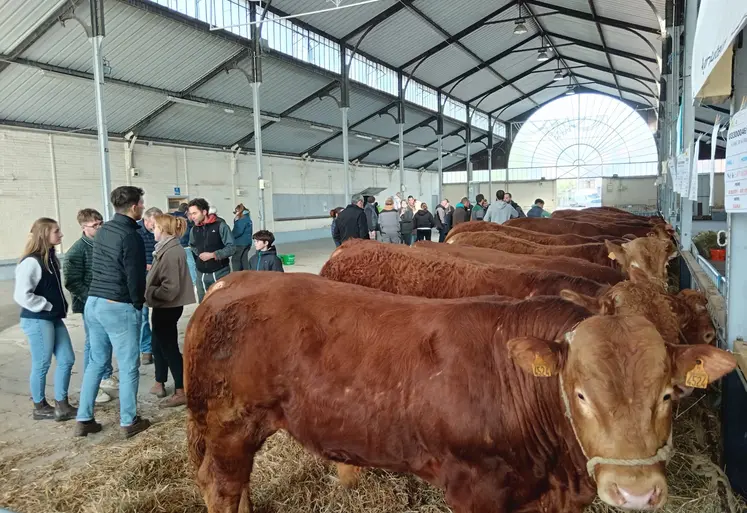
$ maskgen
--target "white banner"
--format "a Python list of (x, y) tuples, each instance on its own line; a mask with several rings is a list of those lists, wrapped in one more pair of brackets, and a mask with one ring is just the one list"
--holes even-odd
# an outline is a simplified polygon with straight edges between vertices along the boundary
[(747, 109), (739, 112), (731, 118), (729, 131), (727, 140), (725, 178), (725, 208), (727, 213), (742, 213), (747, 212)]
[[(747, 0), (702, 0), (700, 4), (692, 56), (692, 89), (693, 99), (697, 97), (716, 97), (723, 96), (725, 86), (731, 88), (731, 46), (734, 39), (747, 22)], [(720, 63), (719, 70), (714, 76), (718, 91), (709, 92), (701, 91), (707, 83), (711, 74)], [(728, 81), (722, 76), (728, 69)], [(719, 62), (728, 54), (723, 63)], [(725, 95), (730, 95), (730, 90)]]
[(675, 192), (686, 198), (688, 197), (689, 189), (690, 150), (690, 149), (688, 148), (677, 157), (677, 175)]
[(698, 201), (698, 168), (700, 144), (703, 134), (701, 134), (697, 139), (694, 146), (692, 164), (690, 167), (690, 179), (689, 194), (688, 196), (691, 201)]
[(714, 207), (714, 188), (715, 166), (715, 160), (718, 137), (718, 135), (720, 128), (720, 124), (718, 119), (714, 125), (713, 132), (711, 138), (711, 147), (710, 170), (710, 177), (709, 181), (710, 185), (709, 192), (709, 207)]

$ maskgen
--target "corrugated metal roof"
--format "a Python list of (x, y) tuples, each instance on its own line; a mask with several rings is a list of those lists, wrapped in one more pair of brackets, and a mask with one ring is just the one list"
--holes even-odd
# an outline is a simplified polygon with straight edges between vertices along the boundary
[[(48, 73), (29, 67), (12, 64), (0, 74), (0, 119), (78, 129), (96, 129), (96, 122), (93, 83), (89, 80)], [(122, 133), (143, 118), (166, 102), (166, 98), (162, 95), (122, 86), (106, 84), (104, 94), (108, 128), (111, 132)]]
[[(451, 166), (460, 162), (464, 163), (465, 158), (458, 156), (453, 156), (449, 155), (443, 157), (443, 168), (445, 169)], [(437, 162), (435, 162), (427, 169), (437, 169)]]
[(644, 78), (657, 80), (656, 79), (659, 75), (658, 66), (652, 63), (640, 63), (626, 58), (612, 55), (611, 57), (612, 63), (616, 70), (625, 71)]
[[(262, 69), (263, 81), (260, 91), (261, 109), (266, 112), (281, 113), (299, 101), (330, 83), (330, 79), (320, 74), (314, 73), (289, 63), (263, 55)], [(195, 95), (200, 97), (252, 108), (252, 89), (245, 75), (237, 70), (232, 70), (229, 74), (221, 73), (196, 90)], [(244, 60), (239, 64), (245, 69), (249, 69), (248, 61)]]
[[(132, 82), (180, 92), (243, 49), (240, 45), (148, 12), (115, 0), (107, 0), (105, 4), (106, 32), (103, 53), (112, 68), (112, 77)], [(23, 54), (23, 58), (76, 70), (92, 73), (92, 53), (91, 46), (79, 24), (72, 22), (64, 25), (56, 24)]]
[(661, 51), (662, 42), (654, 34), (643, 34), (645, 41), (631, 32), (614, 27), (606, 26), (602, 27), (606, 42), (609, 48), (620, 49), (639, 55), (650, 58), (658, 58)]
[[(547, 17), (539, 18), (543, 23), (549, 32), (571, 35), (575, 38), (587, 41), (596, 44), (601, 44), (595, 23), (564, 15), (556, 14)], [(553, 10), (539, 7), (532, 7), (536, 14), (543, 14), (549, 12)]]
[[(272, 152), (296, 154), (300, 155), (309, 148), (328, 138), (331, 134), (316, 130), (292, 125), (285, 125), (281, 123), (276, 123), (262, 131), (262, 145), (264, 151)], [(341, 156), (342, 150), (339, 151)]]
[(444, 38), (418, 16), (408, 11), (404, 10), (389, 18), (373, 29), (365, 38), (360, 46), (362, 50), (397, 67), (442, 42)]
[[(373, 141), (368, 141), (351, 136), (348, 139), (348, 147), (349, 157), (351, 161), (358, 157), (362, 154), (379, 144)], [(324, 145), (313, 155), (319, 157), (337, 159), (341, 159), (342, 153), (342, 141), (341, 137), (338, 137)]]
[[(561, 47), (559, 50), (563, 56), (580, 60), (588, 63), (595, 64), (599, 66), (608, 67), (608, 64), (604, 53), (591, 49), (575, 45), (572, 46)], [(569, 66), (572, 66), (577, 63), (568, 62)]]
[[(511, 1), (509, 0), (492, 0), (494, 1), (476, 0), (442, 1), (432, 1), (415, 4), (423, 13), (452, 35), (460, 31), (483, 18)], [(515, 17), (518, 13), (518, 8), (507, 10)]]
[(465, 143), (462, 137), (463, 133), (458, 135), (444, 136), (442, 142), (444, 151), (453, 151), (463, 146)]
[[(318, 123), (333, 126), (341, 127), (341, 112), (336, 103), (331, 98), (324, 98), (321, 100), (316, 100), (302, 107), (290, 115), (293, 117), (307, 120), (313, 123)], [(349, 124), (354, 124), (367, 116), (389, 104), (391, 100), (376, 96), (369, 96), (356, 89), (350, 90), (350, 108), (348, 112), (348, 116)], [(332, 95), (339, 99), (339, 91), (335, 91)]]
[(180, 104), (174, 104), (143, 129), (141, 135), (148, 137), (153, 137), (179, 141), (198, 142), (216, 145), (230, 146), (238, 140), (253, 132), (253, 117), (245, 111), (238, 111), (233, 114), (227, 114), (222, 109), (214, 108), (205, 108)]
[[(488, 60), (511, 46), (519, 42), (528, 38), (537, 33), (537, 29), (532, 23), (527, 23), (528, 32), (523, 35), (514, 35), (513, 31), (516, 24), (510, 22), (505, 23), (488, 25), (481, 28), (464, 38), (462, 42), (475, 53), (484, 60)], [(494, 19), (509, 19), (517, 16), (517, 11), (510, 9)], [(537, 47), (539, 46), (539, 39), (535, 39), (530, 43)]]
[[(370, 119), (354, 127), (354, 130), (366, 133), (377, 135), (384, 138), (390, 138), (398, 135), (398, 126), (392, 116), (385, 114)], [(419, 123), (429, 117), (422, 113), (408, 108), (405, 115), (405, 130)], [(396, 116), (396, 107), (393, 106), (389, 112)]]
[(69, 0), (0, 0), (0, 53), (8, 55), (26, 38), (63, 4)]
[(478, 63), (470, 56), (454, 44), (437, 53), (427, 58), (417, 69), (414, 76), (427, 83), (440, 85), (453, 78), (475, 67)]
[[(426, 127), (421, 127), (411, 132), (404, 135), (404, 139), (406, 142), (423, 146), (428, 145), (432, 143), (437, 140), (437, 136), (434, 130), (430, 128)], [(433, 125), (435, 129), (435, 122)]]
[(463, 80), (452, 90), (452, 94), (466, 102), (472, 100), (477, 96), (502, 83), (489, 69), (484, 69), (468, 77)]
[[(388, 144), (380, 148), (373, 152), (369, 155), (362, 159), (362, 162), (380, 165), (386, 165), (399, 160), (399, 148), (400, 147)], [(413, 148), (405, 147), (403, 152), (406, 154), (414, 150)]]
[(590, 89), (601, 92), (610, 96), (619, 97), (616, 89), (596, 84), (584, 86)]
[[(623, 22), (632, 23), (658, 29), (660, 28), (657, 16), (645, 0), (629, 0), (625, 2), (621, 2), (618, 0), (594, 0), (595, 8), (599, 16), (611, 18)], [(657, 8), (658, 16), (663, 18), (665, 14), (665, 1), (655, 1), (654, 3)]]
[[(339, 38), (346, 35), (397, 2), (397, 0), (380, 0), (373, 3), (302, 17), (302, 20), (327, 33)], [(290, 14), (305, 13), (329, 8), (334, 6), (327, 0), (274, 0), (272, 6)], [(346, 2), (341, 5), (347, 5), (354, 2)]]
[[(405, 167), (410, 168), (417, 169), (429, 163), (438, 157), (437, 152), (434, 151), (424, 152), (419, 151), (414, 153), (409, 157), (405, 157)], [(437, 168), (437, 161), (434, 167)]]

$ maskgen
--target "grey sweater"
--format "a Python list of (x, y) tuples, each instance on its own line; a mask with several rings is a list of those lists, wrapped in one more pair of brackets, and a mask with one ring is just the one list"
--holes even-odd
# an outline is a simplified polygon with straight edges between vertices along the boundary
[(518, 218), (518, 212), (509, 204), (501, 200), (497, 200), (490, 205), (485, 215), (484, 220), (485, 221), (493, 222), (498, 224), (502, 224), (512, 218)]

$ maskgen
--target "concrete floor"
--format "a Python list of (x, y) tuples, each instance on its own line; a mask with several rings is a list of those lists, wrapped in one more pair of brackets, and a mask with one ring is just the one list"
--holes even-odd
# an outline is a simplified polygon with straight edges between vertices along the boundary
[[(28, 381), (30, 368), (30, 360), (26, 338), (18, 325), (18, 308), (12, 301), (12, 282), (0, 282), (0, 385), (0, 459), (9, 454), (40, 447), (40, 443), (57, 447), (60, 457), (70, 457), (71, 453), (83, 458), (88, 451), (80, 451), (88, 444), (110, 443), (118, 434), (118, 402), (115, 398), (110, 402), (96, 407), (96, 417), (104, 426), (103, 433), (76, 440), (72, 438), (73, 422), (34, 421), (31, 417), (31, 404)], [(296, 254), (296, 265), (286, 267), (286, 272), (304, 272), (317, 273), (334, 249), (334, 244), (331, 239), (325, 239), (279, 246), (279, 254)], [(84, 341), (83, 323), (80, 315), (69, 315), (66, 321), (76, 355), (70, 390), (71, 402), (77, 404), (82, 376), (82, 360)], [(156, 398), (148, 393), (154, 381), (154, 367), (150, 365), (140, 367), (139, 414), (155, 420), (169, 415), (170, 410), (159, 410)], [(191, 314), (196, 307), (187, 307), (178, 326), (182, 338)], [(53, 399), (54, 361), (47, 378), (47, 399)], [(167, 388), (173, 391), (173, 382), (168, 382)], [(116, 375), (116, 359), (114, 363)], [(111, 394), (116, 397), (116, 391)]]

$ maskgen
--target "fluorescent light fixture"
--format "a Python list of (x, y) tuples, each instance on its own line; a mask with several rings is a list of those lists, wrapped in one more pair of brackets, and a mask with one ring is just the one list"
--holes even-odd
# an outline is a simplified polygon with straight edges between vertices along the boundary
[(416, 149), (419, 151), (429, 151), (429, 149), (425, 147), (417, 147)]
[(557, 70), (553, 78), (553, 81), (558, 82), (556, 81), (561, 81), (564, 77), (561, 71), (559, 70)]
[(224, 112), (228, 114), (234, 114), (234, 109), (228, 108), (223, 108)]
[(368, 140), (372, 140), (374, 139), (370, 136), (362, 134), (355, 134), (356, 137), (361, 139)]
[(332, 128), (316, 125), (310, 125), (310, 128), (313, 129), (330, 133), (334, 133), (334, 131)]
[(209, 107), (207, 103), (196, 101), (178, 97), (168, 95), (167, 100), (175, 103), (179, 103), (192, 106), (199, 107), (204, 107), (202, 108)]
[(518, 19), (520, 20), (516, 20), (515, 25), (514, 32), (512, 32), (516, 35), (522, 35), (528, 32), (528, 30), (525, 24), (525, 20), (523, 19)]
[(260, 118), (269, 121), (277, 122), (281, 121), (281, 118), (277, 116), (268, 115), (264, 114), (260, 114)]
[(550, 59), (547, 51), (543, 48), (538, 52), (537, 59), (538, 62), (544, 62)]
[(388, 144), (395, 146), (399, 146), (399, 143), (394, 141), (388, 141)]

